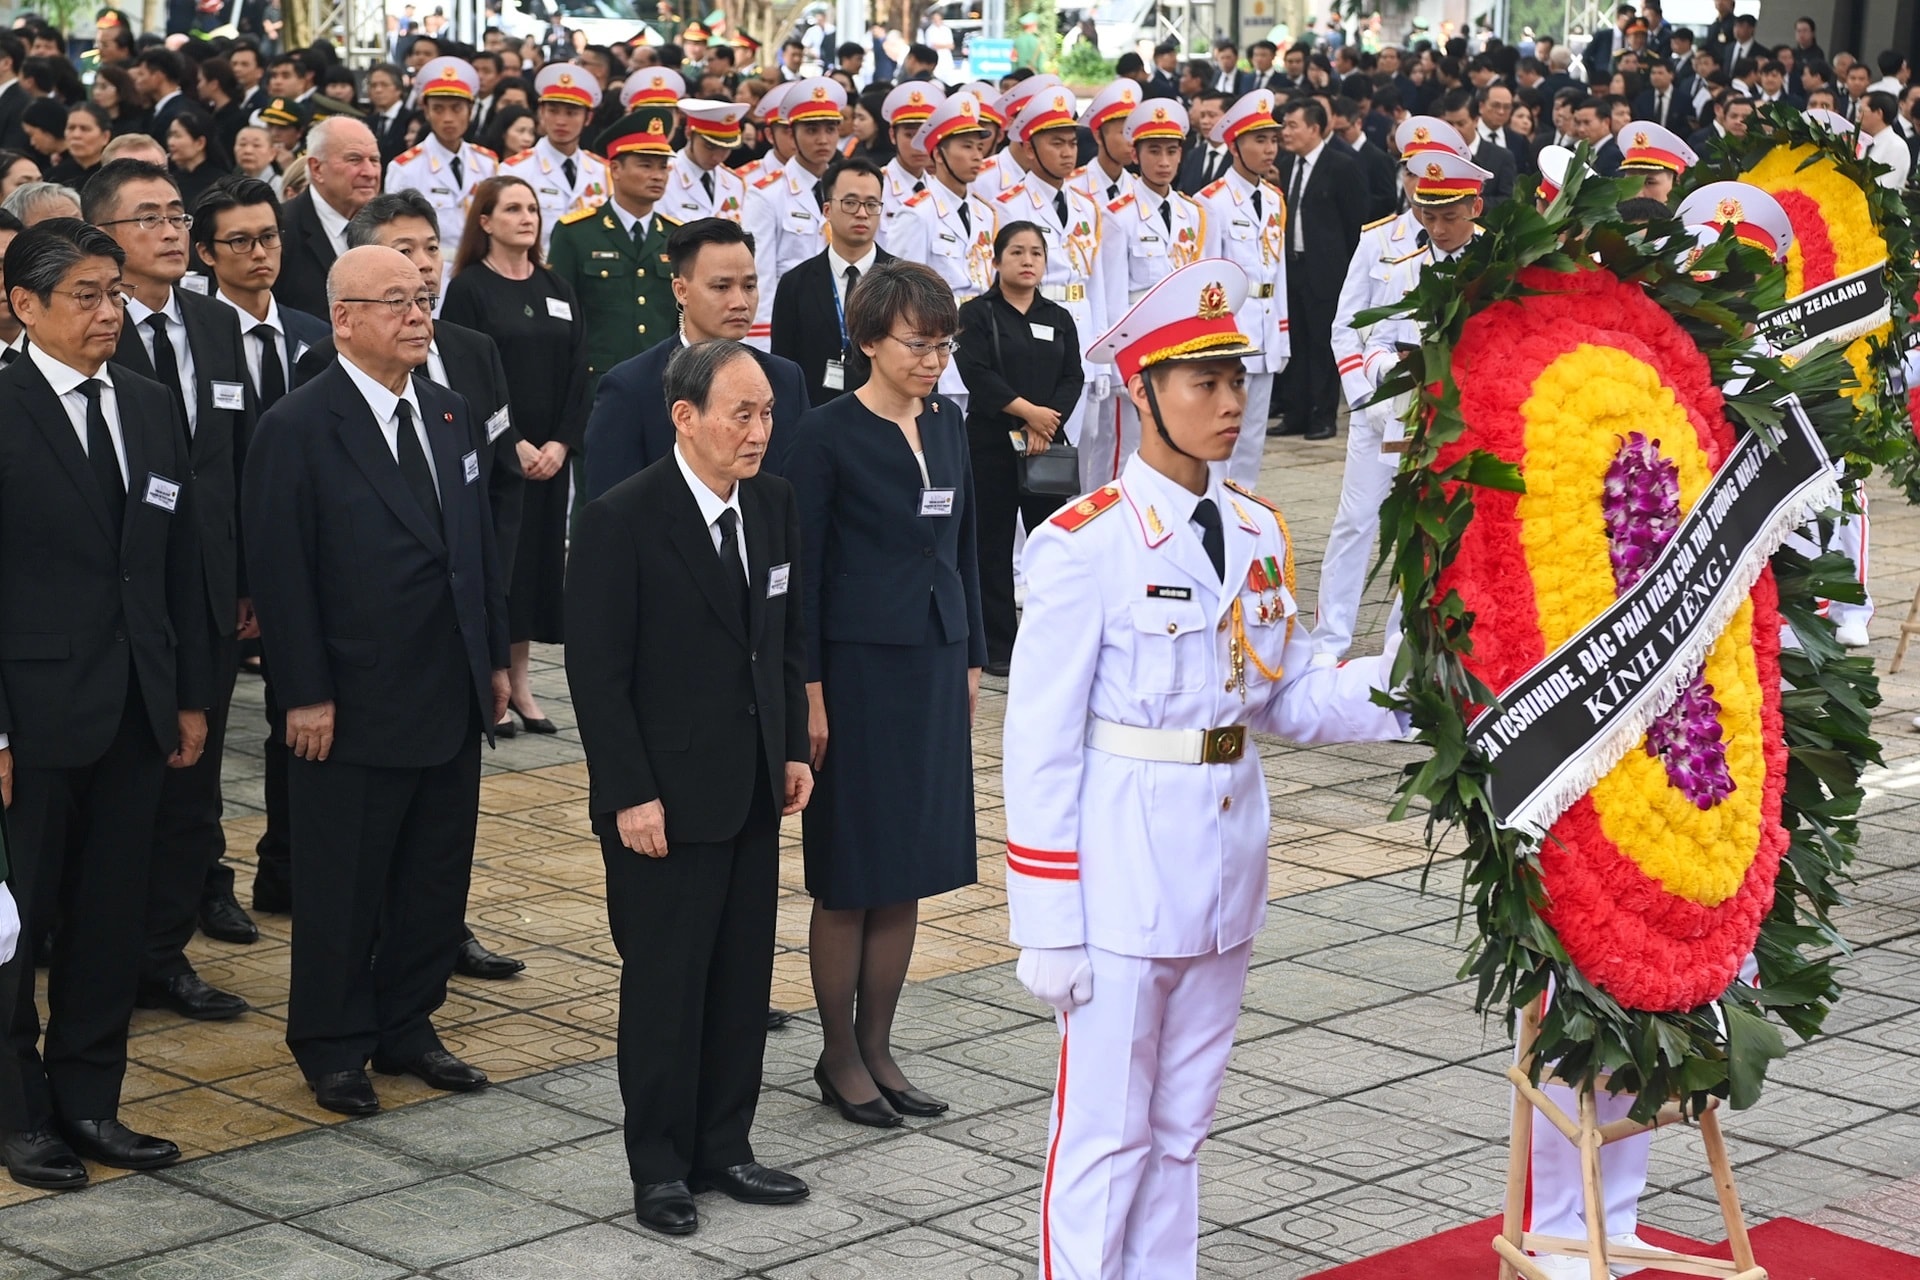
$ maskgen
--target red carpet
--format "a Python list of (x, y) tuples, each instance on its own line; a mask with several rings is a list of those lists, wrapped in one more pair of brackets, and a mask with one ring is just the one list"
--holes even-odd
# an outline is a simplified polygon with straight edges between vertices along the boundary
[[(1751, 1229), (1750, 1236), (1758, 1262), (1769, 1270), (1769, 1280), (1920, 1280), (1920, 1259), (1790, 1219), (1778, 1219)], [(1309, 1280), (1495, 1280), (1499, 1263), (1489, 1243), (1499, 1229), (1499, 1219), (1492, 1218), (1313, 1275)], [(1724, 1259), (1731, 1255), (1724, 1243), (1706, 1249), (1670, 1233), (1643, 1227), (1642, 1237), (1657, 1247), (1696, 1252)], [(1672, 1272), (1638, 1272), (1639, 1280), (1685, 1280)]]

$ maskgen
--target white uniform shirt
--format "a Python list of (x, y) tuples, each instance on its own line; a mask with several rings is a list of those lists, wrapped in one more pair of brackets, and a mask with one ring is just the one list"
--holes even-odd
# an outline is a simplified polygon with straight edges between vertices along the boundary
[(1904, 137), (1899, 129), (1890, 125), (1885, 130), (1869, 139), (1862, 133), (1861, 138), (1864, 145), (1863, 157), (1890, 167), (1891, 172), (1879, 175), (1876, 181), (1883, 187), (1897, 192), (1904, 187), (1911, 167), (1912, 157)]
[(1010, 148), (998, 153), (983, 167), (971, 185), (971, 189), (983, 200), (992, 201), (1009, 188), (1026, 181), (1026, 173), (1015, 160)]
[[(542, 212), (541, 245), (543, 256), (550, 243), (553, 230), (562, 218), (578, 210), (598, 207), (610, 197), (610, 179), (606, 162), (581, 148), (570, 157), (562, 153), (545, 138), (540, 138), (535, 146), (501, 162), (500, 172), (521, 178), (533, 188)], [(575, 177), (570, 185), (566, 179), (565, 162), (570, 159), (575, 162)]]
[[(658, 206), (671, 217), (682, 223), (715, 215), (740, 223), (747, 194), (747, 182), (742, 176), (722, 165), (716, 165), (711, 171), (703, 171), (683, 151), (675, 154), (671, 163), (667, 189)], [(710, 173), (713, 191), (710, 197), (702, 178)]]
[[(926, 252), (924, 259), (953, 290), (958, 304), (982, 294), (993, 280), (992, 245), (996, 230), (995, 207), (969, 191), (959, 196), (935, 179), (910, 208), (922, 221)], [(957, 360), (949, 361), (938, 386), (940, 393), (962, 399), (968, 394)], [(959, 210), (966, 209), (964, 220)]]
[(1107, 290), (1118, 308), (1129, 307), (1169, 274), (1200, 259), (1205, 239), (1206, 215), (1193, 199), (1173, 190), (1164, 199), (1138, 181), (1126, 195), (1107, 205), (1100, 255), (1107, 278)]
[(806, 260), (817, 255), (827, 246), (827, 223), (813, 192), (819, 179), (797, 164), (751, 183), (742, 221), (744, 229), (754, 236), (759, 286), (758, 308), (746, 341), (762, 350), (769, 349), (773, 300), (780, 278)]
[(1371, 395), (1376, 382), (1364, 375), (1363, 367), (1368, 330), (1354, 327), (1354, 316), (1391, 299), (1379, 297), (1376, 289), (1386, 278), (1388, 266), (1395, 260), (1413, 252), (1420, 228), (1411, 210), (1365, 226), (1351, 258), (1336, 307), (1332, 344), (1342, 385), (1351, 408), (1358, 409)]
[(1196, 198), (1207, 214), (1204, 257), (1227, 257), (1242, 266), (1249, 278), (1249, 294), (1237, 317), (1241, 332), (1250, 336), (1266, 355), (1246, 360), (1249, 373), (1276, 373), (1290, 355), (1284, 240), (1287, 220), (1280, 191), (1270, 183), (1259, 182), (1260, 208), (1256, 214), (1252, 198), (1257, 185), (1242, 177), (1236, 169), (1204, 188)]
[(416, 190), (423, 194), (436, 211), (444, 266), (443, 284), (450, 279), (473, 190), (483, 181), (497, 175), (498, 159), (491, 151), (463, 141), (457, 154), (461, 172), (456, 179), (451, 162), (457, 155), (443, 147), (431, 134), (425, 141), (396, 157), (387, 168), (385, 191)]

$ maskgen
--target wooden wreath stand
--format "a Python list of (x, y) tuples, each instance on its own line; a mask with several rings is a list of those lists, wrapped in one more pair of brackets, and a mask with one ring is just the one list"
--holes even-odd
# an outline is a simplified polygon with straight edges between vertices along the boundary
[(1897, 674), (1900, 670), (1910, 643), (1916, 635), (1920, 635), (1920, 590), (1917, 590), (1906, 617), (1901, 625), (1899, 639), (1891, 661), (1889, 670), (1891, 674)]
[[(1519, 1063), (1506, 1072), (1518, 1093), (1513, 1108), (1503, 1232), (1491, 1244), (1501, 1259), (1500, 1280), (1548, 1280), (1529, 1252), (1588, 1259), (1591, 1280), (1610, 1280), (1609, 1262), (1629, 1262), (1683, 1274), (1734, 1280), (1767, 1280), (1767, 1271), (1756, 1263), (1718, 1121), (1716, 1099), (1697, 1119), (1731, 1247), (1731, 1261), (1654, 1249), (1620, 1248), (1607, 1243), (1599, 1157), (1603, 1146), (1684, 1120), (1678, 1104), (1668, 1103), (1648, 1124), (1624, 1119), (1600, 1125), (1593, 1090), (1579, 1093), (1579, 1118), (1570, 1117), (1530, 1080), (1528, 1066), (1538, 1031), (1538, 1006), (1530, 1006), (1521, 1017)], [(1582, 1152), (1581, 1176), (1588, 1236), (1585, 1240), (1539, 1235), (1524, 1230), (1533, 1125), (1536, 1112), (1559, 1130)]]

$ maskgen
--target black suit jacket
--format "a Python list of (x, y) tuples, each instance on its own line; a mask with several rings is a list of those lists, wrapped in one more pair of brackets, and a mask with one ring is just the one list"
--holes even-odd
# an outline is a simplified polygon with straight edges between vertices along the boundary
[(1398, 189), (1395, 166), (1387, 154), (1363, 136), (1358, 147), (1351, 146), (1342, 139), (1334, 139), (1358, 161), (1366, 181), (1367, 191), (1366, 214), (1368, 222), (1397, 212)]
[(162, 145), (163, 149), (167, 145), (168, 129), (173, 119), (181, 113), (189, 104), (190, 99), (186, 92), (182, 91), (155, 108), (150, 114), (146, 128), (147, 133)]
[(315, 194), (309, 189), (281, 206), (280, 221), (283, 243), (282, 266), (273, 291), (280, 305), (322, 317), (331, 316), (326, 300), (326, 277), (337, 255), (314, 207)]
[[(0, 405), (6, 405), (8, 429), (0, 430), (0, 728), (21, 768), (73, 768), (92, 764), (104, 754), (120, 727), (131, 671), (157, 744), (168, 753), (178, 744), (178, 710), (209, 707), (211, 701), (210, 640), (205, 590), (197, 546), (196, 487), (191, 480), (184, 426), (164, 389), (117, 363), (108, 365), (123, 434), (128, 492), (118, 544), (112, 537), (109, 513), (78, 435), (52, 388), (31, 359), (22, 357), (0, 372)], [(165, 507), (164, 487), (149, 489), (155, 478), (180, 486), (171, 512)]]
[[(236, 600), (248, 592), (239, 538), (239, 481), (257, 413), (236, 311), (222, 302), (176, 288), (194, 366), (197, 426), (191, 434), (190, 475), (195, 487), (194, 511), (213, 635), (228, 635), (237, 629)], [(151, 381), (160, 380), (131, 316), (122, 328), (115, 361)], [(237, 387), (242, 408), (216, 408), (216, 397), (230, 401)]]
[(1292, 81), (1282, 69), (1275, 67), (1263, 76), (1257, 72), (1246, 73), (1251, 80), (1250, 89), (1265, 89), (1275, 94), (1277, 98), (1284, 98), (1292, 87)]
[[(823, 379), (828, 361), (843, 358), (840, 321), (836, 308), (835, 274), (845, 268), (828, 249), (789, 270), (779, 281), (772, 310), (770, 345), (772, 352), (798, 364), (805, 380), (809, 405), (820, 405), (863, 384), (868, 373), (864, 357), (856, 352), (847, 352), (843, 387), (837, 390), (826, 388)], [(893, 261), (894, 256), (876, 247), (874, 267)]]
[[(676, 435), (665, 400), (664, 373), (668, 361), (682, 343), (676, 335), (613, 367), (600, 380), (585, 434), (585, 491), (588, 499), (598, 498), (629, 477), (671, 455)], [(783, 475), (783, 460), (792, 439), (793, 427), (811, 406), (801, 367), (786, 358), (753, 349), (774, 391), (774, 423), (762, 470)]]
[(1224, 154), (1219, 171), (1210, 178), (1204, 170), (1210, 156), (1205, 143), (1195, 144), (1190, 143), (1183, 157), (1174, 185), (1182, 193), (1190, 196), (1196, 194), (1213, 179), (1225, 173), (1227, 168), (1231, 166), (1231, 153)]
[(25, 107), (30, 100), (24, 84), (16, 79), (0, 90), (0, 147), (28, 151), (28, 145), (21, 122)]
[(1158, 98), (1175, 99), (1179, 97), (1177, 79), (1156, 67), (1141, 91), (1144, 98)]
[[(1291, 248), (1293, 219), (1302, 217), (1306, 253), (1301, 258), (1289, 257), (1289, 288), (1293, 287), (1295, 276), (1311, 296), (1329, 304), (1337, 299), (1362, 227), (1367, 221), (1367, 187), (1358, 159), (1336, 139), (1329, 139), (1309, 172), (1298, 210), (1289, 207), (1287, 237)], [(1290, 191), (1293, 166), (1298, 157), (1284, 150), (1279, 157), (1279, 185), (1283, 194)]]
[(567, 673), (591, 776), (590, 810), (596, 832), (612, 834), (618, 810), (658, 800), (664, 804), (668, 844), (731, 840), (748, 820), (762, 767), (778, 801), (787, 763), (808, 760), (800, 520), (793, 490), (783, 479), (763, 473), (737, 483), (748, 563), (748, 616), (742, 619), (737, 590), (738, 564), (724, 565), (677, 461), (667, 456), (585, 505), (573, 539), (566, 581)]
[(1474, 145), (1471, 157), (1473, 162), (1494, 175), (1484, 184), (1483, 197), (1487, 208), (1491, 209), (1512, 198), (1518, 174), (1518, 167), (1513, 154), (1507, 147), (1479, 139)]
[(442, 516), (435, 523), (411, 494), (364, 398), (337, 361), (262, 416), (245, 469), (243, 512), (263, 643), (279, 700), (288, 708), (334, 702), (335, 732), (330, 759), (368, 767), (415, 768), (445, 763), (467, 742), (476, 723), (492, 728), (491, 674), (509, 664), (504, 578), (496, 555), (485, 486), (479, 483), (477, 451), (485, 446), (483, 424), (474, 420), (463, 397), (428, 382), (414, 382), (437, 476)]
[(1694, 130), (1695, 124), (1691, 109), (1691, 93), (1683, 91), (1677, 83), (1668, 91), (1665, 118), (1658, 117), (1655, 111), (1655, 94), (1651, 89), (1640, 92), (1633, 103), (1633, 119), (1659, 124), (1683, 138)]

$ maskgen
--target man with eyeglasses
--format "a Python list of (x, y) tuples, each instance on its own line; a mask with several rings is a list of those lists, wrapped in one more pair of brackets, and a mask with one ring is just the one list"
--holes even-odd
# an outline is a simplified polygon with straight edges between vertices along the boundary
[(131, 1131), (116, 1118), (126, 1063), (127, 1034), (141, 962), (147, 879), (163, 779), (201, 760), (211, 691), (206, 583), (197, 558), (197, 492), (181, 411), (160, 386), (112, 360), (125, 322), (121, 248), (103, 230), (60, 218), (19, 233), (6, 249), (7, 302), (30, 336), (25, 355), (0, 370), (0, 403), (8, 406), (8, 429), (0, 432), (0, 610), (8, 635), (0, 645), (0, 804), (6, 805), (10, 858), (0, 936), (17, 906), (20, 928), (30, 939), (51, 932), (47, 1027), (42, 1047), (32, 955), (0, 946), (0, 1021), (8, 1037), (0, 1058), (0, 1154), (16, 1183), (45, 1190), (77, 1189), (89, 1181), (82, 1157), (116, 1168), (156, 1168), (179, 1160), (175, 1143)]
[(485, 1087), (488, 1077), (445, 1050), (430, 1020), (442, 1002), (462, 930), (479, 806), (480, 744), (506, 712), (508, 659), (505, 590), (479, 458), (487, 433), (464, 397), (412, 375), (429, 358), (434, 297), (406, 255), (366, 244), (339, 258), (327, 280), (337, 360), (262, 416), (247, 458), (242, 513), (266, 659), (286, 715), (293, 886), (300, 921), (293, 947), (287, 1041), (321, 1108), (348, 1115), (369, 1114), (381, 1106), (365, 1070), (412, 1074), (435, 1089), (464, 1092)]
[(209, 986), (194, 973), (182, 950), (196, 923), (218, 940), (245, 944), (257, 940), (257, 928), (227, 890), (211, 900), (202, 900), (207, 873), (225, 851), (220, 783), (225, 729), (237, 667), (239, 642), (255, 633), (237, 538), (238, 465), (257, 414), (236, 311), (177, 286), (187, 271), (188, 233), (193, 223), (168, 172), (138, 160), (115, 160), (101, 167), (82, 196), (87, 220), (108, 233), (123, 251), (128, 305), (115, 360), (164, 386), (186, 425), (213, 660), (207, 754), (196, 767), (168, 774), (152, 836), (153, 860), (149, 886), (149, 953), (139, 995), (141, 1007), (165, 1007), (190, 1018), (225, 1021), (247, 1012), (246, 1000)]
[(823, 206), (830, 232), (827, 248), (789, 271), (779, 280), (772, 310), (771, 353), (794, 361), (803, 371), (810, 404), (821, 405), (864, 384), (869, 370), (864, 356), (857, 361), (847, 340), (845, 322), (848, 301), (855, 286), (877, 266), (896, 259), (875, 242), (884, 208), (882, 172), (869, 161), (855, 159), (838, 162), (828, 170), (822, 182)]

